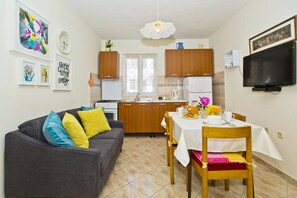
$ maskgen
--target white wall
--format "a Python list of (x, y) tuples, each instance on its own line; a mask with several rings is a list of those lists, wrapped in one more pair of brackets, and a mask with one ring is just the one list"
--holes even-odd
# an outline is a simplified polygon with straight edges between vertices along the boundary
[[(0, 41), (0, 63), (1, 67), (0, 90), (0, 95), (1, 99), (0, 106), (0, 118), (1, 122), (0, 127), (0, 140), (1, 144), (0, 149), (0, 197), (4, 197), (4, 137), (7, 132), (17, 129), (18, 125), (27, 120), (48, 114), (51, 110), (58, 111), (78, 107), (81, 105), (89, 105), (90, 97), (88, 82), (89, 72), (98, 73), (97, 58), (101, 43), (97, 35), (71, 8), (65, 1), (55, 0), (25, 0), (22, 2), (50, 22), (52, 30), (50, 34), (53, 38), (57, 29), (65, 29), (70, 33), (72, 40), (72, 52), (66, 56), (72, 60), (73, 72), (73, 82), (71, 91), (52, 91), (50, 87), (30, 86), (18, 86), (16, 75), (17, 61), (21, 58), (27, 58), (33, 60), (39, 61), (39, 60), (21, 55), (12, 54), (9, 50), (10, 48), (10, 28), (13, 23), (11, 18), (11, 14), (14, 10), (9, 6), (15, 0), (0, 0), (0, 18), (1, 22)], [(54, 56), (58, 51), (54, 39), (51, 40), (53, 60), (49, 62), (53, 67)]]
[[(158, 57), (157, 68), (157, 75), (165, 75), (165, 49), (176, 49), (176, 43), (181, 42), (183, 42), (183, 45), (185, 49), (194, 49), (198, 48), (199, 43), (200, 44), (204, 46), (204, 48), (208, 48), (209, 46), (208, 39), (182, 39), (178, 40), (168, 39), (154, 40), (148, 39), (145, 39), (141, 40), (112, 40), (112, 43), (114, 43), (114, 46), (112, 47), (112, 51), (118, 51), (120, 54), (121, 63), (120, 70), (122, 76), (123, 74), (123, 55), (126, 54), (150, 54), (148, 53), (156, 54), (156, 52)], [(102, 47), (101, 45), (102, 50), (105, 50), (105, 40), (102, 41)]]
[[(250, 0), (244, 8), (238, 11), (239, 12), (228, 21), (223, 27), (210, 37), (210, 46), (214, 48), (215, 60), (215, 71), (217, 72), (225, 70), (226, 98), (226, 109), (236, 112), (239, 112), (246, 115), (248, 121), (268, 128), (272, 139), (285, 161), (279, 161), (260, 154), (256, 154), (269, 163), (296, 179), (297, 179), (297, 171), (296, 167), (297, 163), (297, 129), (296, 115), (297, 109), (297, 85), (283, 88), (279, 94), (275, 95), (263, 92), (252, 92), (250, 88), (243, 88), (242, 83), (242, 77), (238, 68), (224, 69), (224, 54), (232, 49), (241, 49), (241, 64), (240, 69), (242, 73), (242, 57), (249, 54), (248, 42), (250, 38), (283, 21), (297, 14), (297, 1), (287, 0)], [(277, 131), (284, 132), (284, 139), (277, 139)]]

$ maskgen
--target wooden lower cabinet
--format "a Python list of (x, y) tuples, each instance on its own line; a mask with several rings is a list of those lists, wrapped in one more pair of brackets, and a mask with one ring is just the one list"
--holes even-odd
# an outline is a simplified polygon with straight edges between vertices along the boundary
[(181, 106), (186, 104), (186, 102), (159, 102), (129, 103), (121, 102), (118, 106), (118, 119), (124, 122), (124, 133), (162, 133), (166, 131), (161, 125), (164, 115), (166, 111), (175, 111), (177, 107)]
[(124, 122), (124, 131), (127, 132), (135, 132), (135, 127), (134, 112), (135, 110), (133, 106), (131, 106), (135, 103), (119, 103), (118, 106), (118, 118), (119, 120)]
[(151, 132), (152, 125), (152, 121), (153, 117), (150, 115), (152, 115), (152, 111), (151, 108), (152, 104), (150, 103), (135, 103), (133, 104), (134, 112), (135, 128), (135, 132), (138, 133), (142, 133)]
[(186, 105), (186, 102), (170, 102), (166, 104), (166, 110), (169, 111), (176, 111), (176, 110), (178, 107)]

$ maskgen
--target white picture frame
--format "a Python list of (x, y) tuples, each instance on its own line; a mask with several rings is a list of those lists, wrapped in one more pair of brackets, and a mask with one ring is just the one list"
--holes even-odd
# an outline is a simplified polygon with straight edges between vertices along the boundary
[[(14, 51), (35, 57), (43, 60), (50, 61), (51, 59), (51, 41), (50, 26), (50, 22), (45, 19), (35, 12), (23, 4), (19, 0), (15, 0), (15, 17), (13, 17), (14, 21), (13, 35), (12, 42), (13, 42), (12, 51)], [(30, 18), (26, 16), (30, 13)], [(29, 26), (28, 20), (32, 24)]]
[(41, 63), (38, 65), (37, 74), (37, 82), (36, 84), (40, 86), (50, 86), (51, 82), (52, 74), (51, 75), (51, 70), (50, 66), (46, 64)]
[(72, 61), (69, 59), (58, 54), (56, 54), (55, 59), (54, 73), (53, 71), (54, 77), (53, 90), (71, 90), (72, 80)]
[(36, 66), (36, 62), (28, 60), (21, 60), (18, 64), (18, 72), (19, 70), (18, 79), (18, 84), (21, 85), (35, 85), (36, 83), (37, 73)]

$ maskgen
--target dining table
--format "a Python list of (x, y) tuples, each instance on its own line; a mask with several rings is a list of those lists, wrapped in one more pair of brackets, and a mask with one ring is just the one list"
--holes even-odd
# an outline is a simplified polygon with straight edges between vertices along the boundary
[[(189, 150), (202, 150), (202, 126), (213, 126), (207, 123), (207, 119), (199, 118), (186, 118), (182, 116), (176, 112), (169, 112), (169, 114), (172, 118), (173, 130), (173, 136), (178, 143), (177, 147), (174, 153), (175, 158), (185, 167), (190, 163)], [(214, 125), (217, 127), (230, 127), (251, 126), (252, 134), (252, 151), (264, 154), (278, 160), (282, 160), (282, 158), (276, 147), (264, 127), (234, 119), (229, 122), (222, 121), (219, 125)], [(236, 152), (245, 150), (245, 139), (210, 139), (208, 142), (208, 151), (213, 152)], [(164, 121), (160, 124), (164, 126)]]

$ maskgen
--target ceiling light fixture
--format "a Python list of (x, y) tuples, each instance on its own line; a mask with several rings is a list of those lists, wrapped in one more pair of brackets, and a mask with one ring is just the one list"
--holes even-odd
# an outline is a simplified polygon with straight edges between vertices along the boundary
[(147, 38), (156, 39), (168, 38), (170, 36), (174, 34), (176, 29), (173, 24), (174, 23), (167, 22), (163, 22), (158, 19), (158, 0), (157, 1), (157, 19), (155, 22), (147, 23), (144, 26), (140, 31), (143, 36)]

